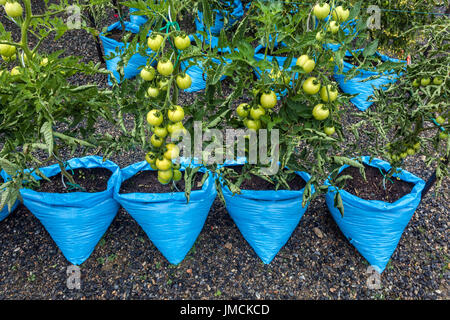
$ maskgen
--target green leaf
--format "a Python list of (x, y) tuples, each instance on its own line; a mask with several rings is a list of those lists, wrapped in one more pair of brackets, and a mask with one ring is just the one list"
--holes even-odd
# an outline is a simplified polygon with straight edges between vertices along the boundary
[(49, 155), (50, 157), (53, 153), (54, 147), (54, 141), (53, 134), (52, 123), (48, 121), (43, 124), (41, 128), (40, 133), (43, 134), (44, 138), (44, 140), (47, 145)]

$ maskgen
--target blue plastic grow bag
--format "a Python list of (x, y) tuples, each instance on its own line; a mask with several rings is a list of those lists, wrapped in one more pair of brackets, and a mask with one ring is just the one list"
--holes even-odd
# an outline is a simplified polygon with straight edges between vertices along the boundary
[[(162, 193), (137, 193), (119, 194), (120, 188), (122, 182), (130, 178), (140, 171), (153, 170), (147, 162), (143, 161), (127, 167), (121, 170), (120, 175), (115, 187), (114, 197), (137, 222), (143, 229), (152, 242), (169, 262), (173, 264), (177, 264), (181, 262), (194, 244), (203, 227), (208, 214), (217, 194), (214, 179), (211, 173), (200, 190), (192, 191), (190, 197), (188, 204), (184, 192)], [(186, 162), (181, 168), (182, 172), (186, 166)], [(203, 168), (201, 172), (205, 172)]]
[[(203, 90), (206, 88), (206, 83), (207, 73), (204, 69), (201, 61), (197, 61), (196, 63), (189, 66), (189, 61), (195, 61), (191, 59), (192, 60), (181, 62), (181, 70), (190, 76), (192, 80), (192, 84), (189, 88), (184, 90), (186, 92), (195, 92)], [(218, 45), (218, 38), (213, 36), (207, 38), (205, 42), (209, 44), (209, 41), (211, 41), (211, 47), (215, 49)], [(230, 52), (229, 47), (218, 50), (221, 52), (226, 53)], [(224, 63), (218, 59), (213, 59), (212, 62), (219, 64)], [(204, 37), (200, 34), (195, 34), (202, 42)], [(190, 35), (191, 42), (194, 41), (194, 36)], [(225, 58), (225, 62), (230, 62), (231, 60)], [(226, 79), (226, 76), (222, 76), (220, 80)]]
[[(16, 209), (19, 204), (19, 201), (17, 200), (12, 207), (10, 211), (7, 204), (6, 204), (2, 210), (0, 210), (0, 221), (1, 221), (7, 218), (9, 215), (11, 213)], [(1, 185), (3, 181), (8, 181), (9, 177), (6, 173), (5, 171), (1, 170), (0, 173), (0, 177), (3, 179), (0, 179), (0, 183)], [(0, 192), (0, 199), (1, 197), (1, 190)]]
[[(67, 170), (82, 168), (106, 168), (112, 172), (105, 191), (93, 193), (81, 192), (65, 193), (61, 194), (40, 192), (25, 188), (21, 190), (24, 204), (41, 222), (68, 261), (76, 265), (83, 263), (90, 255), (99, 241), (110, 225), (119, 209), (119, 205), (113, 198), (113, 188), (119, 176), (120, 169), (117, 165), (110, 161), (103, 162), (101, 157), (95, 156), (90, 156), (82, 158), (76, 158), (68, 161)], [(45, 176), (50, 177), (60, 173), (59, 164), (40, 169)]]
[[(350, 100), (359, 110), (364, 111), (374, 103), (368, 99), (373, 95), (375, 89), (385, 88), (388, 84), (396, 82), (398, 75), (393, 72), (385, 72), (378, 78), (363, 82), (362, 81), (371, 77), (379, 75), (381, 74), (375, 71), (362, 70), (352, 79), (345, 81), (345, 76), (352, 68), (356, 68), (351, 64), (344, 61), (344, 64), (342, 73), (339, 72), (339, 68), (335, 65), (334, 73), (334, 77), (342, 90), (344, 92), (351, 95), (358, 94)], [(406, 61), (391, 58), (376, 52), (376, 54), (383, 62), (387, 61), (398, 62), (404, 62), (406, 66)], [(335, 50), (337, 45), (329, 45), (330, 49)], [(351, 56), (351, 52), (346, 52), (346, 57)], [(363, 49), (359, 49), (354, 51), (355, 52), (361, 51)]]
[[(327, 205), (334, 219), (343, 233), (349, 241), (376, 270), (380, 273), (384, 270), (390, 258), (394, 252), (405, 228), (412, 217), (421, 200), (421, 196), (425, 183), (423, 180), (404, 170), (399, 174), (393, 175), (404, 181), (412, 183), (415, 185), (410, 193), (393, 203), (389, 203), (376, 200), (364, 200), (344, 190), (339, 190), (343, 202), (344, 210), (344, 216), (341, 216), (340, 212), (334, 205), (334, 197), (336, 192), (336, 188), (330, 186), (326, 198)], [(389, 163), (379, 159), (374, 159), (369, 163), (371, 157), (365, 156), (362, 161), (368, 165), (388, 171), (391, 167)], [(340, 172), (349, 166), (347, 165), (341, 167)], [(324, 184), (329, 185), (329, 180)]]
[(131, 13), (137, 12), (140, 10), (135, 8), (131, 8), (129, 9), (130, 17), (130, 22), (135, 25), (139, 27), (147, 22), (148, 20), (147, 16), (141, 15), (135, 15)]
[[(241, 194), (233, 194), (228, 187), (222, 184), (222, 190), (225, 200), (225, 204), (228, 211), (243, 236), (259, 257), (265, 264), (269, 264), (283, 246), (284, 246), (299, 223), (308, 206), (302, 207), (302, 201), (304, 190), (294, 191), (288, 190), (268, 191), (241, 190)], [(307, 182), (311, 179), (310, 175), (304, 172), (295, 172)], [(227, 162), (225, 166), (232, 166), (239, 165), (239, 162)]]
[[(214, 24), (211, 28), (211, 34), (216, 35), (220, 34), (221, 30), (225, 28), (225, 29), (231, 26), (244, 15), (244, 9), (242, 4), (240, 0), (236, 0), (232, 1), (222, 1), (228, 4), (232, 4), (233, 10), (230, 14), (229, 19), (229, 24), (226, 26), (224, 26), (224, 16), (220, 10), (214, 10), (216, 14), (214, 18)], [(203, 13), (200, 11), (198, 11), (198, 16), (195, 20), (197, 31), (207, 31), (203, 22)]]
[[(116, 48), (120, 48), (120, 52), (124, 52), (124, 43), (115, 40), (107, 37), (104, 33), (101, 33), (99, 37), (102, 42), (104, 50), (106, 65), (107, 69), (112, 72), (116, 80), (120, 83), (120, 76), (117, 70), (117, 66), (121, 58), (116, 52)], [(127, 64), (124, 68), (124, 78), (129, 79), (133, 78), (138, 75), (143, 67), (147, 65), (147, 61), (155, 54), (151, 49), (147, 48), (146, 52), (150, 57), (145, 57), (138, 53), (134, 54), (129, 60)], [(129, 22), (124, 22), (126, 30), (135, 34), (139, 33), (139, 27)], [(113, 30), (121, 30), (121, 26), (120, 22), (116, 22), (107, 28), (107, 32), (111, 32)], [(108, 80), (109, 85), (112, 85), (112, 81)], [(111, 59), (108, 59), (109, 56), (115, 56)]]

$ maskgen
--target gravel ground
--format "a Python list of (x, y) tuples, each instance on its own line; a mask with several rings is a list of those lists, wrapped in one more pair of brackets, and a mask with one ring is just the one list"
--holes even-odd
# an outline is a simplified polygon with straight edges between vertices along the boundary
[[(216, 199), (199, 238), (185, 260), (177, 266), (170, 265), (149, 240), (137, 223), (122, 208), (90, 257), (81, 267), (82, 281), (80, 290), (69, 290), (66, 285), (66, 269), (69, 265), (41, 223), (22, 205), (5, 220), (0, 223), (0, 299), (449, 299), (450, 260), (448, 250), (449, 178), (443, 182), (441, 197), (435, 197), (433, 188), (422, 202), (407, 227), (391, 261), (381, 277), (381, 290), (369, 290), (366, 284), (368, 263), (343, 236), (328, 211), (323, 196), (313, 201), (290, 239), (277, 255), (270, 265), (264, 265), (243, 238), (221, 202)], [(81, 31), (71, 31), (59, 41), (46, 43), (48, 50), (63, 49), (72, 54), (84, 56), (86, 60), (98, 61), (94, 43)], [(425, 166), (421, 158), (406, 160), (406, 169), (425, 179), (431, 174), (431, 169)], [(111, 159), (122, 167), (142, 160), (142, 152), (125, 153)], [(104, 75), (95, 79), (102, 87), (106, 82)], [(192, 100), (192, 95), (182, 95), (181, 99)], [(351, 123), (354, 119), (349, 115), (344, 121)], [(112, 21), (112, 14), (105, 25)], [(0, 17), (0, 21), (4, 24), (4, 17)], [(112, 129), (100, 126), (106, 131)]]

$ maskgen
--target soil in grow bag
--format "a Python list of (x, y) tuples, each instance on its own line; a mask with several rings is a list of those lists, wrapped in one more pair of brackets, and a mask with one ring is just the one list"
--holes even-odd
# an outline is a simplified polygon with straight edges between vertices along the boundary
[(105, 37), (107, 37), (116, 41), (121, 42), (123, 41), (124, 37), (130, 34), (131, 34), (127, 41), (128, 43), (132, 42), (136, 34), (129, 32), (121, 32), (123, 31), (118, 29), (114, 29), (109, 32), (105, 33)]
[[(161, 193), (180, 192), (184, 192), (185, 190), (184, 171), (182, 171), (182, 177), (180, 181), (176, 182), (177, 190), (174, 188), (172, 183), (164, 185), (158, 181), (158, 176), (157, 171), (147, 170), (143, 170), (145, 171), (140, 171), (132, 177), (124, 181), (121, 185), (119, 194), (136, 193)], [(201, 190), (202, 188), (201, 181), (203, 177), (203, 174), (199, 174), (195, 174), (192, 182), (191, 191)]]
[[(276, 185), (258, 176), (251, 174), (251, 179), (244, 180), (240, 186), (240, 189), (245, 190), (252, 190), (259, 191), (268, 190), (275, 191)], [(290, 190), (299, 190), (303, 189), (306, 185), (306, 183), (300, 176), (296, 174), (291, 174), (292, 180), (287, 181), (290, 188)], [(232, 169), (241, 175), (242, 173), (243, 166), (237, 166)]]
[[(348, 192), (356, 196), (365, 200), (378, 200), (386, 202), (393, 203), (411, 192), (414, 186), (414, 184), (392, 177), (388, 180), (385, 181), (385, 189), (383, 183), (384, 178), (379, 169), (368, 165), (364, 165), (365, 169), (366, 181), (361, 174), (359, 168), (353, 167), (348, 167), (341, 172), (338, 177), (341, 176), (348, 175), (354, 178), (346, 180), (344, 189)], [(383, 175), (388, 173), (383, 170)]]
[(64, 185), (63, 183), (62, 174), (60, 173), (49, 178), (49, 181), (43, 179), (39, 181), (39, 186), (31, 186), (33, 190), (40, 192), (57, 193), (84, 192), (92, 193), (105, 191), (107, 188), (107, 184), (113, 172), (105, 168), (78, 168), (80, 169), (68, 170), (68, 172), (73, 178), (76, 184), (80, 186), (82, 189), (70, 185), (68, 179), (64, 176)]

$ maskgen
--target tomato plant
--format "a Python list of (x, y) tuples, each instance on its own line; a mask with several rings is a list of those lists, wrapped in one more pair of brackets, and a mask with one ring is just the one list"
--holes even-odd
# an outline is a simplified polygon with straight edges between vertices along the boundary
[[(448, 97), (450, 93), (448, 66), (450, 62), (448, 35), (450, 28), (448, 18), (429, 25), (415, 27), (408, 32), (427, 38), (429, 42), (417, 44), (414, 49), (415, 54), (412, 58), (412, 64), (408, 66), (405, 74), (398, 82), (393, 84), (385, 91), (375, 91), (376, 109), (364, 115), (365, 120), (371, 122), (377, 130), (373, 134), (377, 136), (378, 146), (377, 151), (393, 162), (395, 166), (401, 166), (404, 159), (412, 155), (424, 155), (428, 166), (436, 166), (437, 187), (448, 172), (448, 160), (450, 149), (448, 134), (450, 127), (449, 120)], [(430, 79), (439, 79), (432, 83)]]
[[(79, 58), (71, 56), (62, 57), (62, 51), (43, 54), (40, 50), (43, 41), (54, 33), (57, 39), (67, 31), (67, 27), (60, 15), (70, 5), (65, 0), (47, 7), (45, 14), (32, 14), (31, 0), (24, 0), (19, 2), (9, 1), (3, 6), (8, 16), (20, 29), (20, 39), (13, 41), (11, 34), (0, 23), (0, 50), (3, 57), (15, 59), (2, 59), (0, 67), (0, 136), (2, 137), (0, 155), (0, 166), (14, 179), (0, 185), (0, 190), (5, 190), (1, 195), (0, 207), (13, 204), (19, 195), (19, 190), (25, 181), (32, 182), (37, 181), (30, 173), (35, 173), (45, 179), (38, 168), (53, 162), (58, 163), (67, 182), (74, 182), (70, 173), (65, 170), (63, 154), (67, 151), (82, 153), (95, 150), (96, 146), (95, 125), (99, 118), (110, 120), (111, 116), (108, 106), (110, 95), (106, 92), (100, 92), (96, 84), (78, 86), (71, 83), (70, 78), (77, 74), (92, 75), (98, 73), (105, 73), (107, 71), (92, 63), (82, 63)], [(36, 39), (32, 42), (28, 40), (32, 35)], [(28, 168), (34, 168), (28, 173), (23, 170)]]

